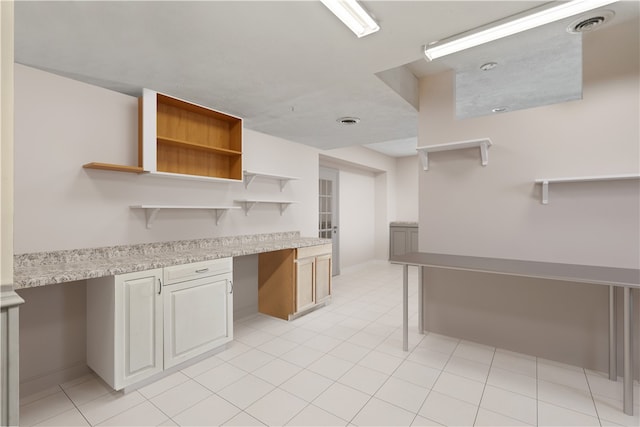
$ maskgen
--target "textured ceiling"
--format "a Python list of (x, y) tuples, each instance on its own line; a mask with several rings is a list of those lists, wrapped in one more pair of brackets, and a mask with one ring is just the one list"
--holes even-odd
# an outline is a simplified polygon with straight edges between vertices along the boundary
[[(410, 145), (417, 135), (416, 78), (452, 68), (442, 60), (428, 63), (423, 59), (422, 46), (429, 41), (442, 39), (526, 10), (544, 3), (537, 1), (377, 1), (362, 2), (382, 27), (378, 33), (358, 39), (318, 1), (311, 1), (85, 2), (19, 1), (15, 4), (15, 58), (17, 62), (132, 95), (138, 96), (145, 87), (243, 117), (248, 128), (323, 149), (364, 144), (383, 151), (387, 145), (395, 156), (412, 154), (397, 147)], [(356, 116), (362, 120), (357, 126), (342, 126), (335, 121), (342, 116)]]

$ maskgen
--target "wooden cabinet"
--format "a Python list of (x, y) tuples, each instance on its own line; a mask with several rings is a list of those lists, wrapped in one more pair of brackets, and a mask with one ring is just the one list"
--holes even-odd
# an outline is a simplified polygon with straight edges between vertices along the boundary
[(392, 261), (398, 257), (406, 253), (418, 251), (418, 239), (419, 241), (418, 225), (410, 223), (391, 223), (390, 228), (390, 235), (389, 258)]
[(258, 279), (259, 284), (258, 299), (259, 312), (287, 320), (292, 319), (324, 304), (330, 300), (331, 294), (331, 244), (327, 244), (295, 249), (289, 249), (259, 254)]
[(175, 174), (235, 180), (243, 180), (242, 165), (242, 119), (145, 89), (139, 101), (139, 152), (141, 156), (143, 169), (152, 173)]
[(184, 266), (168, 267), (164, 269), (164, 281), (165, 285), (163, 294), (164, 314), (164, 369), (169, 368), (222, 345), (233, 339), (233, 306), (232, 259), (226, 258), (217, 260), (194, 263)]
[(242, 160), (242, 119), (147, 89), (143, 89), (143, 96), (139, 98), (138, 117), (138, 165), (134, 166), (93, 162), (85, 164), (85, 168), (181, 177), (187, 177), (212, 180), (243, 181)]
[(167, 369), (220, 346), (231, 340), (233, 336), (232, 259), (226, 258), (216, 260), (87, 280), (87, 365), (115, 389), (119, 390), (149, 378)]
[(118, 390), (163, 371), (163, 361), (162, 282), (162, 269), (151, 270), (95, 279), (87, 280), (87, 364), (112, 387)]

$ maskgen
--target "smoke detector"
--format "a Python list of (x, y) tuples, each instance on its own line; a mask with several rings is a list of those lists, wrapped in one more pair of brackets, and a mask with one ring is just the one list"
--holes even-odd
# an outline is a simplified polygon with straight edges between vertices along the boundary
[(594, 14), (590, 15), (584, 15), (573, 21), (567, 28), (568, 33), (578, 34), (588, 32), (601, 28), (606, 23), (610, 22), (615, 15), (614, 11), (608, 10), (604, 10), (602, 11), (598, 11)]

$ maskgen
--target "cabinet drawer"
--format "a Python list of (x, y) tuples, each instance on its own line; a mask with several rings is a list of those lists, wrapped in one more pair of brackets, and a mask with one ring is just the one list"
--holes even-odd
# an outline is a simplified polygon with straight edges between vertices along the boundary
[(164, 286), (176, 283), (225, 273), (232, 271), (232, 257), (193, 263), (168, 267), (164, 267)]
[(296, 258), (299, 259), (307, 258), (327, 254), (331, 254), (332, 250), (332, 244), (325, 244), (323, 245), (319, 245), (307, 247), (297, 248), (297, 254)]

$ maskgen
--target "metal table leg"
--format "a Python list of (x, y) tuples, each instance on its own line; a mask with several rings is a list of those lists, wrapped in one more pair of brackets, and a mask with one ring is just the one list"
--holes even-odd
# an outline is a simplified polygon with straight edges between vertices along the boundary
[(611, 285), (609, 287), (609, 379), (613, 381), (617, 381), (617, 314), (616, 287)]
[(624, 367), (623, 390), (623, 412), (628, 415), (633, 415), (633, 367), (632, 350), (631, 335), (632, 301), (632, 289), (629, 287), (624, 287), (623, 308), (623, 330), (624, 352)]
[(419, 265), (418, 270), (418, 331), (420, 334), (424, 334), (424, 322), (423, 301), (423, 281), (424, 267)]
[(403, 350), (408, 352), (408, 268), (408, 264), (404, 264), (403, 267)]

